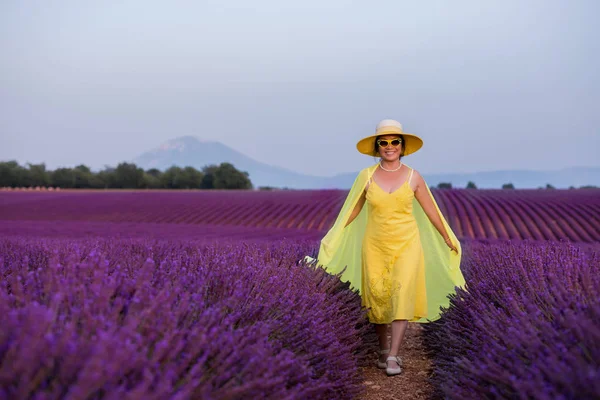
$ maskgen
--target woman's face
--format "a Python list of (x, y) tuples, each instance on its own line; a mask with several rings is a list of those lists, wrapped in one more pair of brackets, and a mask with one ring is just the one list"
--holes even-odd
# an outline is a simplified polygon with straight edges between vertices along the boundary
[(396, 139), (400, 139), (401, 140), (399, 135), (383, 135), (376, 140), (383, 141), (383, 140), (387, 141), (387, 146), (379, 145), (378, 150), (380, 156), (383, 160), (388, 161), (394, 161), (399, 159), (401, 154), (404, 143), (400, 143), (395, 147), (392, 142)]

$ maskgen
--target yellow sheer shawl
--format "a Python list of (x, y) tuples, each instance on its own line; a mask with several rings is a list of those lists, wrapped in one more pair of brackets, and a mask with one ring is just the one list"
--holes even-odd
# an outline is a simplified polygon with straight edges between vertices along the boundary
[[(321, 241), (318, 255), (316, 260), (310, 257), (305, 258), (310, 262), (314, 262), (325, 269), (329, 274), (338, 274), (343, 271), (339, 278), (350, 283), (351, 288), (362, 292), (361, 283), (361, 254), (362, 242), (368, 217), (368, 208), (367, 203), (352, 223), (344, 228), (367, 183), (379, 164), (375, 164), (360, 171), (339, 213), (333, 226)], [(434, 321), (440, 318), (441, 311), (440, 306), (448, 308), (449, 302), (448, 294), (454, 293), (456, 286), (464, 288), (465, 282), (460, 267), (462, 252), (461, 246), (440, 210), (430, 190), (426, 185), (429, 194), (452, 242), (458, 248), (458, 253), (453, 252), (445, 243), (443, 238), (431, 222), (416, 199), (413, 200), (413, 214), (417, 222), (424, 254), (428, 313), (428, 317), (419, 319), (413, 322), (424, 323)]]

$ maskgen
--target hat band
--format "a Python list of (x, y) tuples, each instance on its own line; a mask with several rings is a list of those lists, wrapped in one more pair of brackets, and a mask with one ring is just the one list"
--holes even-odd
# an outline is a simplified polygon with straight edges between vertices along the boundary
[(400, 128), (392, 126), (387, 126), (389, 127), (384, 127), (377, 129), (376, 134), (379, 135), (391, 133), (394, 134), (404, 134), (404, 132)]

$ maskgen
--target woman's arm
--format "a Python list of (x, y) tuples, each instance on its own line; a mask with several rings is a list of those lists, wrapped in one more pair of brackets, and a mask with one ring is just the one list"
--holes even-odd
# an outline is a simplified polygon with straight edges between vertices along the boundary
[(414, 177), (417, 184), (415, 192), (415, 197), (420, 204), (428, 218), (444, 239), (446, 243), (452, 250), (457, 251), (456, 247), (451, 241), (447, 232), (433, 202), (433, 201), (429, 195), (425, 182), (421, 175), (415, 170), (413, 173), (413, 179)]
[(362, 193), (348, 220), (345, 226), (344, 227), (348, 226), (359, 214), (366, 200), (366, 188)]

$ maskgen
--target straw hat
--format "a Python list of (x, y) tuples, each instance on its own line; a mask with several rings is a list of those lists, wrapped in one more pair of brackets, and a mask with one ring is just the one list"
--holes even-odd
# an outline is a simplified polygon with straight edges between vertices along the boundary
[(405, 156), (413, 153), (419, 150), (423, 144), (423, 140), (419, 137), (413, 134), (404, 132), (401, 125), (398, 121), (391, 119), (384, 119), (376, 126), (376, 133), (360, 140), (356, 146), (360, 153), (372, 156), (376, 156), (380, 155), (375, 150), (375, 140), (377, 136), (386, 135), (402, 135), (404, 139), (403, 147)]

